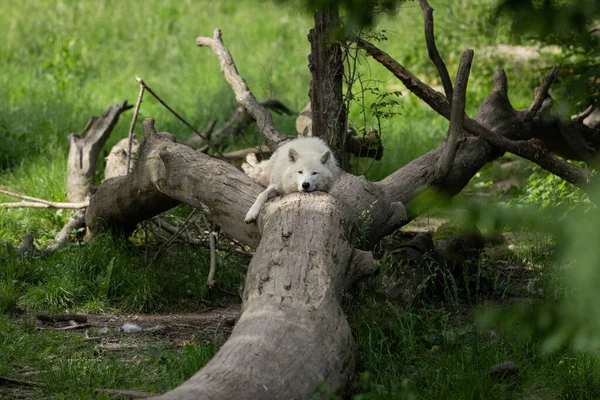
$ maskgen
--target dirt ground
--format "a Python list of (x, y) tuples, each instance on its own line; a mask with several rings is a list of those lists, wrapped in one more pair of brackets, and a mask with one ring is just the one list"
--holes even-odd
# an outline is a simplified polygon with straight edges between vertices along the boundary
[(68, 315), (53, 315), (41, 314), (35, 317), (37, 329), (67, 330), (85, 335), (85, 340), (97, 341), (103, 349), (116, 351), (121, 350), (132, 350), (136, 348), (159, 343), (177, 346), (186, 344), (200, 334), (213, 334), (217, 333), (229, 335), (240, 312), (240, 303), (231, 303), (226, 305), (201, 309), (197, 312), (157, 314), (110, 314), (75, 316), (75, 320), (69, 319)]

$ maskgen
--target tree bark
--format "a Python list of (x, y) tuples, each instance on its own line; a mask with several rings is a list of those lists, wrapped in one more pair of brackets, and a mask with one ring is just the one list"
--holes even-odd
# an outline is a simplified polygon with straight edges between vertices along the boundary
[(336, 393), (342, 393), (354, 369), (355, 344), (348, 324), (340, 306), (341, 291), (346, 287), (353, 276), (348, 268), (354, 255), (362, 260), (369, 259), (353, 249), (355, 230), (351, 214), (343, 203), (326, 194), (306, 194), (294, 193), (267, 205), (264, 209), (262, 239), (248, 268), (241, 316), (229, 339), (211, 361), (199, 372), (178, 388), (158, 398), (163, 399), (307, 399), (318, 392), (320, 381)]
[(73, 134), (69, 135), (70, 148), (68, 157), (67, 174), (67, 199), (71, 202), (84, 202), (91, 193), (91, 180), (96, 170), (97, 159), (101, 150), (117, 122), (122, 112), (130, 108), (125, 100), (112, 106), (100, 117), (95, 116), (91, 118), (81, 134)]
[(308, 36), (311, 46), (311, 53), (309, 57), (309, 68), (312, 74), (312, 79), (310, 87), (310, 91), (312, 118), (312, 135), (323, 138), (332, 147), (343, 171), (349, 171), (349, 158), (346, 141), (347, 131), (347, 114), (342, 91), (344, 69), (341, 46), (334, 39), (336, 30), (340, 25), (338, 10), (332, 7), (326, 10), (320, 11), (315, 14), (315, 28), (311, 29)]

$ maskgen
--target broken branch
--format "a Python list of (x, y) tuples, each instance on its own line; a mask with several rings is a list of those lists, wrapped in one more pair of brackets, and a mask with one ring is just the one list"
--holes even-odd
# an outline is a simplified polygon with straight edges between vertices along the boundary
[(132, 150), (134, 135), (134, 129), (139, 113), (144, 91), (144, 86), (141, 82), (143, 81), (140, 78), (136, 77), (136, 79), (140, 85), (140, 89), (137, 101), (135, 107), (133, 115), (132, 120), (128, 134), (128, 150), (127, 167), (126, 172), (128, 175), (131, 169)]
[(471, 66), (474, 54), (472, 49), (464, 50), (460, 63), (455, 82), (456, 89), (453, 93), (450, 123), (447, 140), (437, 165), (436, 181), (443, 179), (449, 172), (453, 164), (458, 147), (460, 143), (460, 139), (463, 129), (463, 123), (465, 115), (466, 91)]
[(208, 276), (207, 281), (207, 286), (214, 287), (216, 282), (215, 282), (214, 278), (216, 270), (216, 234), (214, 231), (214, 223), (212, 227), (207, 222), (205, 217), (203, 217), (205, 223), (209, 229), (209, 234), (210, 256), (210, 267)]
[(15, 193), (0, 189), (0, 194), (21, 199), (28, 201), (20, 202), (16, 202), (0, 203), (0, 207), (9, 208), (51, 208), (74, 209), (86, 208), (89, 204), (89, 201), (79, 202), (55, 202)]
[(590, 105), (582, 112), (578, 114), (571, 116), (571, 120), (575, 122), (581, 122), (589, 116), (594, 110), (594, 105)]
[(535, 93), (535, 97), (533, 102), (529, 109), (530, 116), (533, 117), (537, 114), (548, 94), (549, 89), (558, 72), (558, 67), (554, 67), (543, 80), (542, 83)]
[(258, 129), (265, 138), (268, 147), (273, 151), (277, 148), (279, 144), (288, 139), (284, 134), (276, 130), (273, 124), (272, 119), (268, 111), (257, 101), (255, 97), (250, 91), (244, 79), (239, 75), (233, 59), (230, 53), (224, 45), (222, 38), (221, 30), (217, 28), (214, 31), (213, 38), (199, 37), (195, 40), (198, 46), (203, 46), (210, 47), (217, 56), (221, 65), (222, 72), (226, 80), (230, 85), (234, 92), (238, 104), (242, 105), (256, 121)]
[(238, 150), (223, 154), (226, 160), (235, 160), (244, 159), (249, 154), (271, 154), (271, 150), (266, 146), (262, 145), (264, 146), (245, 148), (247, 149)]
[(434, 28), (433, 9), (429, 4), (427, 0), (419, 0), (419, 3), (424, 14), (424, 19), (425, 37), (429, 56), (436, 67), (439, 73), (444, 89), (447, 100), (453, 99), (453, 89), (451, 80), (446, 66), (441, 56), (438, 51), (435, 43)]

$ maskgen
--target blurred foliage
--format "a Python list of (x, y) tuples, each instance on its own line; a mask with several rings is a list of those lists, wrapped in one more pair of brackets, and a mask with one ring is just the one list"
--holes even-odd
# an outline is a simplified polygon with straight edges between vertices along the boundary
[(570, 105), (580, 111), (586, 108), (590, 102), (596, 103), (600, 98), (600, 81), (596, 78), (600, 77), (600, 40), (598, 20), (600, 16), (600, 2), (593, 0), (501, 0), (497, 9), (497, 15), (508, 17), (514, 34), (526, 35), (546, 45), (557, 45), (562, 48), (562, 52), (556, 61), (561, 65), (560, 79), (565, 83), (561, 91)]
[(344, 23), (344, 32), (349, 33), (358, 31), (364, 28), (368, 28), (373, 26), (378, 16), (385, 15), (394, 15), (402, 3), (415, 0), (288, 0), (277, 0), (281, 2), (290, 2), (295, 3), (303, 9), (311, 12), (315, 12), (325, 10), (337, 10), (343, 15)]
[[(523, 227), (540, 232), (551, 232), (555, 240), (555, 258), (532, 266), (540, 271), (540, 277), (546, 282), (531, 282), (536, 296), (512, 306), (488, 309), (482, 312), (479, 319), (483, 326), (501, 326), (508, 329), (517, 329), (525, 340), (534, 339), (542, 351), (548, 353), (568, 348), (577, 352), (585, 351), (598, 352), (600, 340), (600, 309), (597, 305), (600, 298), (598, 291), (600, 283), (600, 248), (597, 244), (600, 240), (600, 232), (597, 225), (600, 220), (600, 210), (595, 206), (571, 208), (568, 219), (564, 217), (565, 208), (553, 206), (541, 211), (529, 208), (522, 208), (512, 213), (516, 216), (526, 211), (534, 218), (529, 218), (527, 222), (514, 217), (502, 220), (509, 228), (518, 229)], [(596, 186), (593, 198), (597, 198), (600, 188)]]
[(594, 207), (587, 194), (577, 187), (559, 177), (549, 173), (536, 165), (531, 165), (531, 175), (528, 177), (524, 195), (511, 201), (512, 204), (523, 205), (536, 206), (543, 209), (561, 207), (567, 210), (572, 210), (577, 209), (586, 211)]

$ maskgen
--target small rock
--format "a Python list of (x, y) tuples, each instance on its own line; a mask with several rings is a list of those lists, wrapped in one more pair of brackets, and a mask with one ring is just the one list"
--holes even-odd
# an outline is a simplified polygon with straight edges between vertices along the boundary
[(491, 377), (500, 378), (506, 378), (506, 377), (518, 374), (519, 370), (518, 366), (514, 362), (510, 361), (506, 361), (490, 368), (489, 372)]
[(139, 326), (135, 324), (129, 323), (124, 323), (119, 329), (124, 332), (127, 333), (131, 333), (138, 332), (142, 331), (142, 327)]

